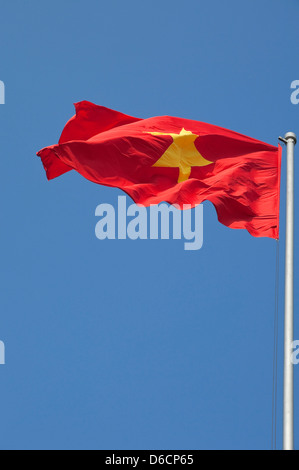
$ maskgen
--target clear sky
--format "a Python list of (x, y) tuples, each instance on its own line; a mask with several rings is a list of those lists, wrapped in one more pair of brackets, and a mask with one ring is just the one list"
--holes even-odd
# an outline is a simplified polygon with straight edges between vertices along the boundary
[[(251, 237), (246, 231), (229, 229), (218, 222), (213, 205), (204, 202), (204, 245), (200, 251), (184, 251), (182, 240), (98, 240), (95, 236), (95, 207), (102, 202), (115, 204), (122, 191), (93, 184), (73, 171), (48, 183), (36, 150), (56, 143), (64, 124), (74, 113), (73, 103), (84, 99), (141, 118), (167, 114), (212, 123), (275, 145), (279, 136), (290, 130), (299, 133), (299, 107), (290, 103), (290, 83), (298, 78), (299, 0), (270, 0), (243, 2), (237, 0), (135, 1), (64, 0), (47, 2), (20, 0), (0, 3), (0, 78), (5, 84), (5, 105), (0, 105), (1, 179), (1, 251), (0, 338), (6, 345), (6, 366), (0, 366), (0, 449), (266, 449), (271, 447), (273, 329), (276, 241)], [(279, 339), (278, 411), (277, 446), (282, 446), (283, 287), (285, 216), (285, 151), (282, 167)], [(299, 364), (295, 368), (295, 445), (299, 448)], [(295, 274), (295, 339), (299, 340), (298, 307), (298, 279)], [(299, 200), (296, 192), (295, 267), (298, 263), (297, 241)]]

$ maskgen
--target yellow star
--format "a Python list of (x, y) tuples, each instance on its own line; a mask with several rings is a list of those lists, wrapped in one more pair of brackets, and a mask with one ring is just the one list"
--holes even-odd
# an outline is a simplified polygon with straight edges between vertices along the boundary
[(173, 139), (173, 143), (168, 148), (157, 162), (152, 166), (157, 167), (179, 167), (179, 174), (178, 183), (188, 180), (191, 173), (191, 168), (194, 166), (204, 166), (214, 163), (205, 159), (199, 152), (195, 146), (194, 142), (199, 137), (190, 131), (187, 131), (183, 128), (179, 134), (152, 132), (148, 134), (155, 135), (170, 135)]

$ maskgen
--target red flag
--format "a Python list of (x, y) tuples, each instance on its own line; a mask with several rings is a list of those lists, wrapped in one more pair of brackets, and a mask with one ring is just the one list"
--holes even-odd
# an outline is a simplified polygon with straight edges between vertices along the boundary
[(143, 119), (134, 118), (112, 110), (84, 101), (75, 105), (76, 115), (66, 124), (58, 144), (43, 149), (36, 154), (41, 157), (48, 179), (52, 179), (70, 170), (74, 169), (86, 178), (96, 183), (121, 188), (137, 203), (147, 206), (165, 201), (171, 204), (189, 204), (193, 207), (205, 200), (211, 201), (216, 208), (219, 221), (225, 225), (234, 228), (245, 228), (254, 236), (279, 237), (279, 207), (281, 146), (276, 147), (226, 129), (196, 121), (166, 116)]

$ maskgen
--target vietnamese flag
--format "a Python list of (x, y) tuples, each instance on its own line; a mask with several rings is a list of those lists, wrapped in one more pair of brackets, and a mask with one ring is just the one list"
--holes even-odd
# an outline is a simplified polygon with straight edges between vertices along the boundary
[(220, 222), (231, 228), (245, 228), (252, 236), (278, 238), (279, 234), (279, 207), (281, 146), (276, 147), (220, 127), (196, 121), (166, 116), (139, 119), (84, 101), (75, 104), (76, 114), (65, 126), (58, 144), (40, 150), (37, 154), (42, 160), (48, 179), (52, 179), (73, 169), (92, 182), (122, 189), (138, 204), (147, 206), (165, 201), (172, 204), (196, 206), (207, 199), (214, 204)]

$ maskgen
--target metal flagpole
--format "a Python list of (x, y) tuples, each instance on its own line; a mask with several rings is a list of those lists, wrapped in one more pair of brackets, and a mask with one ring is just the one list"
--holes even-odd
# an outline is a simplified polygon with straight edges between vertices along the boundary
[(284, 137), (287, 147), (287, 171), (286, 194), (286, 243), (285, 266), (285, 314), (284, 337), (284, 385), (283, 408), (283, 450), (294, 450), (294, 389), (292, 356), (293, 350), (292, 346), (293, 340), (293, 282), (294, 276), (293, 272), (294, 256), (294, 149), (297, 139), (295, 133), (289, 132)]

